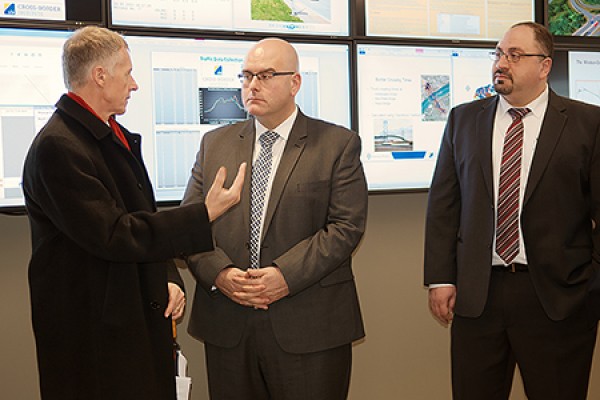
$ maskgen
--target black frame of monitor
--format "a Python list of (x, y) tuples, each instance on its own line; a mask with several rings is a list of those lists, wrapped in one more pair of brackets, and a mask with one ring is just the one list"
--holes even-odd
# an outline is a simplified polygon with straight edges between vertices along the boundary
[[(16, 19), (0, 19), (0, 27), (67, 30), (73, 30), (85, 25), (95, 25), (104, 26), (128, 35), (144, 36), (187, 37), (202, 37), (207, 39), (228, 40), (239, 38), (246, 40), (258, 40), (266, 36), (279, 36), (291, 42), (318, 43), (350, 43), (349, 59), (350, 77), (350, 97), (351, 126), (356, 132), (358, 128), (357, 69), (355, 53), (357, 44), (396, 44), (410, 46), (430, 46), (466, 48), (474, 47), (495, 46), (495, 41), (404, 38), (365, 36), (365, 0), (349, 1), (349, 36), (338, 36), (295, 34), (284, 33), (280, 34), (253, 32), (240, 32), (226, 31), (158, 28), (152, 27), (124, 27), (111, 24), (109, 0), (94, 0), (91, 9), (88, 1), (66, 0), (67, 13), (65, 21), (51, 21)], [(600, 38), (595, 37), (555, 36), (555, 42), (558, 52), (576, 49), (583, 51), (597, 49), (600, 45)], [(547, 0), (535, 0), (535, 21), (548, 25), (547, 15), (548, 5)], [(427, 192), (428, 188), (418, 188), (414, 189), (380, 190), (369, 192), (375, 194)], [(0, 207), (0, 213), (23, 213), (25, 208), (21, 206)], [(160, 205), (173, 205), (161, 202)]]
[(93, 25), (106, 26), (106, 0), (65, 0), (65, 9), (66, 13), (64, 21), (58, 20), (29, 19), (17, 18), (0, 18), (0, 27), (56, 29), (59, 30), (63, 29), (72, 30), (87, 25)]
[[(312, 36), (305, 36), (293, 35), (295, 36), (285, 38), (291, 43), (308, 44), (339, 45), (347, 47), (348, 89), (348, 93), (350, 97), (348, 103), (349, 118), (348, 122), (350, 128), (354, 128), (353, 119), (356, 114), (352, 97), (353, 89), (353, 85), (352, 81), (354, 76), (352, 69), (354, 64), (353, 57), (353, 42), (349, 40), (316, 37)], [(264, 37), (260, 35), (245, 35), (242, 37), (227, 35), (205, 35), (198, 32), (156, 32), (144, 30), (122, 30), (118, 32), (126, 36), (133, 36), (155, 38), (173, 38), (192, 39), (221, 40), (230, 41), (238, 39), (248, 42), (253, 41), (258, 41)], [(45, 31), (52, 32), (69, 32), (74, 28), (66, 25), (51, 25), (47, 24), (30, 26), (29, 24), (4, 24), (0, 23), (0, 28), (13, 29), (35, 30), (41, 32)], [(9, 214), (21, 214), (25, 213), (25, 209), (23, 205), (5, 205), (0, 207), (0, 213)], [(157, 203), (161, 206), (175, 206), (181, 202), (178, 200), (159, 200)]]
[(144, 26), (138, 26), (115, 24), (112, 21), (112, 9), (111, 5), (113, 0), (99, 0), (105, 2), (105, 15), (106, 27), (120, 32), (123, 31), (131, 32), (128, 34), (149, 33), (167, 35), (186, 35), (218, 38), (224, 36), (250, 38), (247, 40), (257, 40), (251, 38), (260, 38), (275, 36), (284, 38), (290, 42), (297, 38), (301, 40), (310, 40), (311, 38), (319, 40), (350, 40), (355, 36), (356, 28), (357, 13), (356, 2), (352, 0), (348, 0), (348, 35), (307, 34), (283, 32), (279, 33), (271, 32), (249, 31), (223, 30), (203, 28), (196, 29), (188, 28), (175, 28)]

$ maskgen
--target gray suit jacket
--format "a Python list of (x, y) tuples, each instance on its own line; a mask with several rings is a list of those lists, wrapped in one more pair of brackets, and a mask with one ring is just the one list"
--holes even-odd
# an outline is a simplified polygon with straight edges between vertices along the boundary
[[(527, 183), (521, 217), (521, 222), (530, 274), (537, 294), (548, 316), (555, 321), (565, 319), (583, 305), (590, 285), (599, 267), (600, 229), (592, 229), (592, 220), (600, 223), (600, 108), (558, 96), (550, 90), (548, 107), (540, 132)], [(425, 263), (425, 284), (452, 283), (457, 285), (456, 314), (473, 318), (481, 315), (487, 298), (490, 279), (495, 207), (492, 172), (492, 132), (498, 98), (489, 98), (459, 106), (453, 109), (448, 120), (430, 192), (426, 228)]]
[[(351, 265), (351, 256), (365, 229), (367, 202), (367, 188), (360, 158), (360, 140), (358, 135), (342, 127), (307, 117), (299, 112), (291, 132), (275, 176), (266, 214), (261, 250), (261, 265), (276, 265), (282, 270), (291, 294), (270, 306), (269, 311), (275, 335), (281, 347), (288, 352), (299, 353), (318, 351), (349, 343), (365, 335)], [(219, 272), (230, 265), (245, 269), (249, 266), (249, 194), (250, 172), (249, 167), (241, 202), (213, 224), (215, 251), (190, 257), (187, 263), (198, 282), (193, 305), (189, 328), (191, 334), (217, 346), (232, 347), (239, 343), (248, 313), (261, 312), (237, 304), (212, 287)], [(201, 202), (221, 165), (227, 166), (229, 185), (240, 163), (251, 165), (255, 133), (253, 119), (244, 122), (220, 128), (205, 135), (184, 197), (184, 203)]]

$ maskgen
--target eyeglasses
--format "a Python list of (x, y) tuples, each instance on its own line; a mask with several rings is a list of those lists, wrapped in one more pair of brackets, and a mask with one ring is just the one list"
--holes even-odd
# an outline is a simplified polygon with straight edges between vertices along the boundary
[(266, 71), (262, 71), (257, 73), (253, 73), (248, 71), (244, 71), (237, 75), (243, 85), (249, 85), (255, 76), (260, 82), (265, 82), (270, 81), (273, 77), (280, 76), (292, 75), (297, 72), (286, 72)]
[(504, 53), (501, 49), (497, 49), (494, 51), (490, 52), (490, 58), (495, 62), (499, 61), (502, 57), (506, 57), (507, 61), (510, 63), (518, 63), (521, 59), (521, 57), (538, 57), (547, 58), (550, 56), (543, 54), (536, 54), (526, 53), (512, 52)]

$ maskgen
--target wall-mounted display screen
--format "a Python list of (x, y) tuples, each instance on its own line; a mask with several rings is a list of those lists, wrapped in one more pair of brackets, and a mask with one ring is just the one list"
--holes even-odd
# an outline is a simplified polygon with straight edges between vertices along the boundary
[(590, 1), (582, 0), (548, 0), (547, 9), (548, 28), (554, 35), (561, 36), (600, 36), (600, 2), (592, 0)]
[(16, 1), (5, 1), (1, 4), (0, 23), (6, 26), (23, 27), (44, 27), (50, 29), (62, 29), (68, 27), (71, 29), (87, 24), (105, 25), (104, 8), (105, 0), (18, 0)]
[(534, 0), (485, 0), (481, 1), (467, 0), (448, 1), (444, 0), (425, 0), (419, 1), (397, 0), (365, 0), (366, 34), (376, 36), (407, 37), (443, 39), (497, 40), (502, 37), (503, 33), (512, 25), (517, 22), (535, 19)]
[(370, 191), (424, 189), (429, 187), (436, 161), (447, 117), (453, 106), (479, 98), (495, 95), (491, 80), (491, 53), (494, 49), (473, 48), (418, 47), (393, 45), (357, 44), (357, 68), (359, 133), (362, 139), (362, 159)]
[(594, 51), (578, 49), (579, 50), (567, 50), (563, 48), (554, 50), (552, 69), (549, 78), (549, 85), (553, 91), (563, 96), (600, 106), (600, 64), (600, 51)]
[(0, 19), (28, 19), (35, 20), (58, 21), (66, 21), (66, 7), (65, 0), (14, 0), (12, 1), (4, 1), (2, 4), (2, 12), (0, 15)]
[(0, 207), (19, 207), (24, 205), (21, 183), (22, 170), (24, 159), (32, 140), (54, 111), (54, 104), (66, 90), (63, 81), (61, 58), (63, 43), (70, 34), (63, 31), (12, 29), (0, 28), (0, 81), (2, 85), (0, 92)]
[[(129, 129), (142, 134), (144, 158), (159, 202), (175, 202), (181, 199), (203, 134), (223, 124), (234, 123), (248, 118), (241, 99), (241, 85), (237, 76), (241, 70), (244, 56), (254, 42), (235, 40), (206, 40), (136, 36), (126, 36), (133, 61), (133, 74), (139, 85), (139, 91), (132, 93), (127, 113), (117, 118)], [(32, 140), (53, 113), (55, 103), (66, 90), (63, 82), (61, 58), (63, 44), (70, 34), (64, 31), (15, 29), (0, 28), (0, 76), (3, 86), (0, 96), (0, 210), (22, 209), (24, 202), (21, 186), (23, 162)], [(308, 115), (328, 120), (347, 127), (351, 126), (349, 51), (349, 44), (307, 43), (294, 43), (300, 57), (302, 85), (296, 99), (301, 110)]]
[(349, 0), (178, 0), (109, 0), (110, 22), (113, 26), (183, 29), (190, 30), (211, 30), (237, 32), (270, 32), (274, 33), (343, 36), (349, 36)]
[(582, 101), (600, 106), (600, 52), (582, 51), (568, 51), (568, 69), (569, 97)]
[[(199, 40), (187, 38), (165, 38), (142, 36), (125, 36), (129, 44), (133, 63), (133, 75), (139, 85), (139, 90), (131, 95), (127, 113), (117, 119), (128, 128), (143, 135), (143, 153), (158, 201), (181, 201), (203, 134), (221, 125), (245, 120), (248, 116), (243, 106), (241, 95), (241, 84), (237, 75), (241, 72), (244, 56), (254, 42), (237, 40)], [(297, 104), (305, 114), (351, 127), (350, 100), (349, 44), (293, 43), (299, 54), (302, 79), (301, 89), (296, 98)]]
[[(154, 185), (157, 202), (175, 202), (181, 200), (203, 134), (221, 125), (241, 121), (248, 118), (241, 99), (241, 85), (237, 76), (241, 70), (244, 56), (254, 42), (237, 40), (205, 40), (140, 36), (126, 36), (133, 63), (133, 74), (139, 85), (139, 91), (132, 93), (127, 113), (117, 118), (129, 129), (142, 134), (144, 159)], [(63, 82), (61, 58), (63, 43), (71, 33), (63, 31), (0, 28), (0, 77), (3, 86), (0, 92), (0, 210), (22, 209), (24, 203), (21, 185), (23, 162), (32, 140), (54, 112), (54, 104), (66, 90)], [(349, 45), (324, 43), (293, 43), (300, 56), (302, 87), (296, 98), (297, 104), (305, 114), (351, 127)]]

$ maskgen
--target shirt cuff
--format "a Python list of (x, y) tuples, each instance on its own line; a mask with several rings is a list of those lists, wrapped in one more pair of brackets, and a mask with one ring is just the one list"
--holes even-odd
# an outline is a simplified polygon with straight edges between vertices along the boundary
[(432, 284), (428, 285), (428, 289), (433, 289), (443, 287), (455, 287), (455, 285), (454, 284), (446, 283), (441, 283), (437, 284)]

